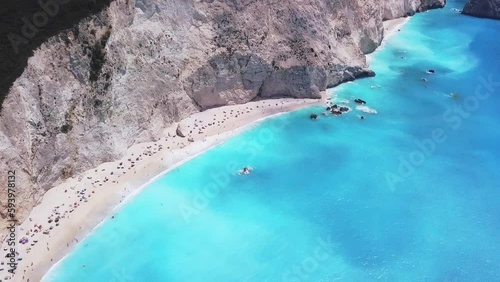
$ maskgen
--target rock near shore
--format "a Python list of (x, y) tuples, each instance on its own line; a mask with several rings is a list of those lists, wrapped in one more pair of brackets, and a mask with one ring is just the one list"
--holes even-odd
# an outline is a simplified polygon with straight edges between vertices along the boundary
[[(33, 22), (33, 15), (43, 10), (33, 1), (5, 0), (13, 3), (4, 14), (0, 37), (12, 41), (1, 45), (2, 66), (2, 106), (0, 124), (0, 183), (7, 183), (7, 170), (16, 169), (18, 217), (21, 221), (48, 189), (77, 174), (100, 164), (117, 159), (133, 144), (158, 139), (163, 128), (199, 111), (224, 105), (245, 103), (254, 99), (281, 97), (319, 98), (322, 90), (356, 78), (375, 75), (368, 68), (364, 54), (373, 52), (383, 39), (383, 20), (410, 15), (416, 12), (444, 6), (446, 0), (340, 0), (266, 1), (244, 0), (152, 0), (96, 1), (53, 1), (59, 8), (48, 19), (46, 25), (31, 34), (29, 40), (23, 33), (23, 17)], [(0, 197), (0, 214), (2, 225), (5, 221), (6, 197)], [(5, 196), (7, 185), (1, 185), (0, 194)]]
[(477, 17), (485, 18), (500, 19), (500, 0), (468, 0), (462, 12), (464, 14)]

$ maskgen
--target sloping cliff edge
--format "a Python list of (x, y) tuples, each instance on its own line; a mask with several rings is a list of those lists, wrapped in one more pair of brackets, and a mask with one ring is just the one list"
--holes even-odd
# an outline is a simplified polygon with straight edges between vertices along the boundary
[(463, 14), (477, 17), (484, 18), (500, 19), (500, 0), (468, 0), (464, 7), (462, 12)]
[[(290, 0), (115, 0), (103, 9), (49, 38), (34, 51), (22, 73), (11, 85), (3, 103), (0, 119), (0, 183), (7, 183), (7, 170), (16, 170), (17, 204), (17, 220), (22, 221), (47, 190), (64, 180), (99, 164), (117, 159), (133, 144), (158, 139), (163, 128), (192, 114), (209, 108), (273, 97), (319, 98), (322, 90), (359, 77), (375, 75), (367, 67), (364, 54), (372, 52), (379, 46), (384, 35), (382, 21), (412, 15), (417, 12), (445, 6), (446, 0), (345, 0), (341, 1), (315, 0), (294, 1)], [(0, 193), (1, 234), (5, 234), (7, 214), (7, 185), (1, 185)], [(13, 48), (23, 48), (22, 34), (20, 30), (18, 40), (13, 42)], [(60, 12), (68, 1), (53, 0)]]

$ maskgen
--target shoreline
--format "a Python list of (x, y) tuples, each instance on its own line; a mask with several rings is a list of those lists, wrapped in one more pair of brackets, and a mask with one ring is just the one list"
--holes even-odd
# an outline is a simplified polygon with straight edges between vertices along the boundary
[[(322, 99), (296, 99), (290, 98), (255, 101), (239, 105), (233, 105), (216, 108), (194, 114), (164, 129), (161, 140), (136, 144), (127, 149), (126, 154), (119, 160), (99, 165), (67, 180), (46, 192), (39, 204), (33, 208), (30, 214), (22, 224), (17, 226), (16, 249), (22, 259), (18, 263), (16, 274), (10, 278), (14, 281), (42, 281), (44, 276), (91, 234), (125, 204), (136, 196), (151, 183), (192, 159), (231, 138), (251, 128), (266, 119), (289, 112), (307, 107), (326, 104), (326, 92), (322, 92)], [(177, 137), (176, 131), (179, 124), (184, 128), (191, 129), (185, 138)], [(0, 274), (2, 278), (10, 276), (7, 271), (11, 267), (2, 264)], [(24, 237), (28, 238), (28, 244), (22, 246), (18, 241)], [(8, 247), (5, 240), (2, 245), (2, 250)]]
[(366, 61), (369, 66), (373, 60), (373, 57), (376, 52), (382, 50), (389, 39), (396, 34), (410, 21), (411, 17), (401, 17), (403, 18), (398, 18), (390, 20), (385, 21), (383, 22), (384, 32), (384, 37), (380, 45), (375, 51), (371, 53), (366, 55)]
[[(241, 134), (255, 126), (256, 126), (261, 122), (271, 118), (279, 116), (302, 108), (294, 109), (289, 111), (285, 111), (266, 116), (251, 122), (248, 124), (243, 126), (232, 132), (223, 132), (226, 136), (219, 142), (215, 143), (199, 152), (184, 159), (172, 165), (172, 166), (161, 172), (134, 190), (126, 196), (125, 200), (114, 206), (110, 213), (86, 234), (80, 242), (75, 245), (73, 249), (77, 247), (88, 237), (92, 235), (102, 225), (112, 218), (113, 214), (119, 210), (130, 201), (131, 201), (143, 191), (148, 186), (172, 171), (208, 151), (220, 145), (230, 138)], [(72, 250), (70, 250), (60, 259), (51, 266), (42, 277), (40, 281), (42, 282), (46, 281), (46, 275), (56, 268), (70, 254)], [(318, 105), (323, 105), (324, 100), (324, 96)], [(303, 108), (314, 106), (315, 104), (303, 106)]]
[[(60, 264), (81, 242), (109, 219), (124, 205), (131, 200), (150, 184), (166, 174), (225, 141), (247, 130), (266, 119), (307, 107), (325, 104), (326, 93), (324, 90), (322, 99), (296, 99), (290, 98), (254, 101), (245, 104), (225, 106), (193, 114), (179, 122), (165, 128), (159, 141), (136, 144), (127, 149), (126, 153), (122, 159), (102, 164), (68, 179), (46, 192), (42, 199), (22, 224), (17, 227), (16, 241), (23, 237), (28, 237), (29, 243), (25, 245), (17, 244), (18, 257), (24, 258), (19, 262), (13, 281), (45, 281), (48, 273)], [(365, 56), (368, 65), (372, 62), (374, 54), (383, 48), (389, 38), (398, 32), (411, 18), (407, 17), (384, 21), (384, 38), (376, 51)], [(184, 128), (191, 129), (185, 138), (176, 137), (176, 130), (179, 123)], [(0, 278), (7, 276), (8, 265), (1, 265)], [(46, 228), (56, 217), (60, 223)], [(229, 113), (235, 113), (231, 120), (225, 116)], [(6, 240), (2, 244), (2, 249), (7, 247)], [(226, 121), (231, 123), (223, 126)], [(124, 172), (119, 175), (113, 173)], [(37, 224), (43, 227), (37, 228)], [(225, 118), (220, 120), (221, 115)]]

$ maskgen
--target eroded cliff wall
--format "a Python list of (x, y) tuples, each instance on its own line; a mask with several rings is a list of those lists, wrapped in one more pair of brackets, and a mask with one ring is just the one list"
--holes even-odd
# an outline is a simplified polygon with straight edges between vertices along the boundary
[[(104, 162), (117, 159), (131, 144), (158, 139), (162, 128), (195, 112), (232, 103), (244, 103), (253, 99), (284, 96), (299, 97), (319, 97), (319, 92), (344, 81), (372, 74), (367, 68), (364, 54), (374, 51), (383, 38), (382, 20), (409, 15), (431, 8), (442, 7), (446, 0), (203, 0), (116, 0), (94, 14), (42, 42), (29, 58), (23, 72), (11, 85), (4, 101), (0, 122), (0, 171), (5, 172), (9, 169), (17, 170), (18, 202), (23, 204), (18, 216), (21, 221), (47, 190), (65, 179)], [(0, 215), (5, 219), (6, 198), (0, 199)], [(7, 183), (6, 174), (1, 173), (0, 183)], [(6, 185), (0, 187), (1, 195), (6, 195)]]
[(463, 14), (477, 17), (486, 18), (500, 19), (500, 0), (468, 0), (463, 10)]

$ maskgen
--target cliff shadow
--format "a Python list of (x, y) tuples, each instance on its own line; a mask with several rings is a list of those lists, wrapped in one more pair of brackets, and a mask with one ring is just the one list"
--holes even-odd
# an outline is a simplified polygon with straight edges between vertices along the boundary
[(112, 0), (2, 0), (0, 6), (0, 114), (3, 107), (3, 102), (15, 80), (21, 75), (27, 65), (28, 58), (32, 56), (34, 51), (51, 37), (56, 35), (62, 31), (68, 29), (75, 27), (82, 19), (100, 12), (107, 7), (108, 7)]

